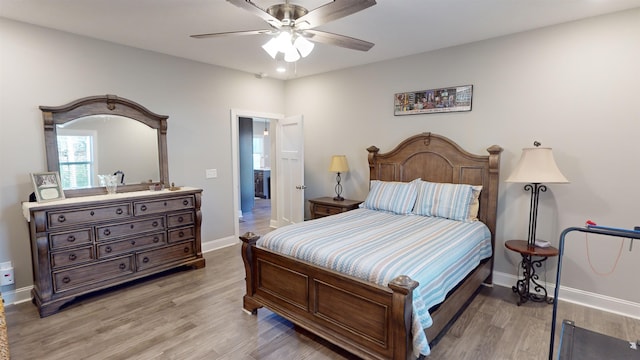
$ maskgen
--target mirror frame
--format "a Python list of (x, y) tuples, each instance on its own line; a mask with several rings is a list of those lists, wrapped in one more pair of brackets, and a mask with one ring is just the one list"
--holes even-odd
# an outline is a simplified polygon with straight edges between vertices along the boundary
[[(117, 193), (148, 190), (150, 184), (161, 184), (169, 188), (167, 145), (167, 116), (154, 113), (137, 103), (115, 95), (85, 97), (61, 106), (39, 106), (43, 116), (45, 145), (48, 171), (59, 171), (59, 160), (57, 138), (57, 125), (66, 123), (84, 117), (92, 115), (117, 115), (133, 119), (157, 130), (157, 137), (160, 178), (158, 182), (123, 185), (117, 187)], [(105, 186), (79, 189), (64, 189), (65, 197), (74, 197), (107, 194)]]

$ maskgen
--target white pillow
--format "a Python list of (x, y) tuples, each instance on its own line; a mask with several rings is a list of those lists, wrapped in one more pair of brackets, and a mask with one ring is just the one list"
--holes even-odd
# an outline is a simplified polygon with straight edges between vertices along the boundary
[(416, 180), (408, 183), (402, 182), (388, 182), (376, 180), (372, 180), (369, 193), (367, 197), (360, 207), (375, 210), (379, 210), (391, 212), (397, 214), (410, 214), (415, 204), (417, 193), (416, 184)]

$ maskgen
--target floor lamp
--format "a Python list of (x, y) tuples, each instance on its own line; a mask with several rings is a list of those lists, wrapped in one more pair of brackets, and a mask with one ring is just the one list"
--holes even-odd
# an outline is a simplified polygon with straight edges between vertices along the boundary
[(529, 223), (529, 230), (527, 240), (528, 247), (535, 247), (539, 193), (546, 192), (547, 188), (543, 183), (567, 183), (569, 182), (556, 165), (551, 148), (541, 147), (539, 141), (534, 141), (534, 148), (524, 148), (520, 159), (514, 170), (505, 182), (518, 183), (528, 183), (524, 186), (524, 190), (531, 192)]

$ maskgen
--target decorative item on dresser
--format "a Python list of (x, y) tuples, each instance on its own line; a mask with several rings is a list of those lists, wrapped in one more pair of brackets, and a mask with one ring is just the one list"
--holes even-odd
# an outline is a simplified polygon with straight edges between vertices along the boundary
[(201, 218), (201, 189), (184, 188), (177, 191), (143, 191), (112, 195), (99, 195), (62, 200), (45, 204), (23, 203), (24, 214), (29, 222), (34, 279), (33, 300), (43, 318), (58, 311), (60, 307), (78, 296), (170, 269), (185, 265), (194, 268), (205, 267), (205, 260), (202, 255), (200, 234)]
[(333, 198), (329, 197), (319, 197), (321, 198), (309, 199), (310, 205), (310, 209), (311, 219), (314, 219), (326, 216), (332, 215), (351, 210), (358, 208), (362, 201), (345, 199), (338, 201)]

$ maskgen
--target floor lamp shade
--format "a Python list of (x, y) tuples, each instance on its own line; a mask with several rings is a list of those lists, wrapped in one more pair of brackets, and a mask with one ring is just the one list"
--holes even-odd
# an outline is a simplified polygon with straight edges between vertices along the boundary
[(337, 173), (336, 180), (337, 183), (335, 187), (336, 196), (333, 199), (337, 201), (342, 201), (345, 199), (341, 195), (342, 191), (341, 178), (341, 173), (348, 172), (349, 170), (347, 159), (345, 155), (333, 155), (332, 158), (329, 169), (329, 171)]
[(520, 159), (514, 170), (506, 180), (506, 182), (521, 183), (566, 183), (570, 182), (566, 178), (560, 171), (556, 164), (551, 148), (533, 147), (535, 148), (524, 148)]
[(528, 246), (533, 247), (535, 243), (536, 239), (537, 216), (538, 210), (538, 201), (540, 192), (546, 192), (547, 188), (541, 183), (568, 183), (567, 178), (561, 173), (556, 164), (551, 148), (545, 148), (539, 147), (540, 143), (534, 142), (534, 148), (524, 148), (520, 159), (514, 170), (505, 181), (515, 183), (528, 183), (524, 186), (524, 190), (531, 192), (530, 214), (529, 221), (529, 231), (527, 239)]

